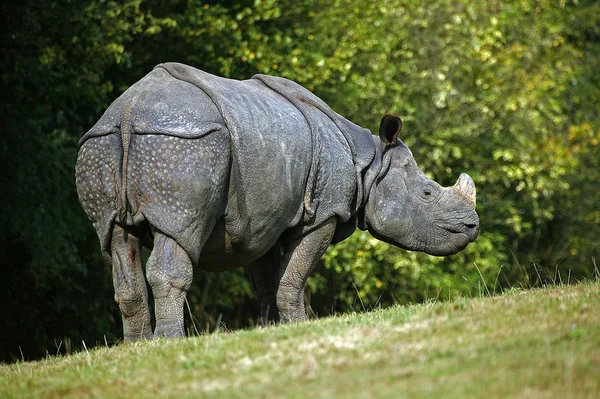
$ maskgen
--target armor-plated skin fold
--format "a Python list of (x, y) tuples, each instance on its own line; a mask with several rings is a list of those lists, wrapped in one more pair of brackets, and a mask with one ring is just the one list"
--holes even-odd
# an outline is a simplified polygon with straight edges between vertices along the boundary
[(410, 152), (398, 137), (403, 124), (397, 116), (384, 115), (378, 137), (334, 112), (320, 99), (300, 85), (286, 79), (261, 75), (242, 81), (221, 78), (182, 64), (161, 64), (115, 100), (92, 129), (81, 138), (76, 170), (76, 183), (80, 202), (95, 228), (104, 254), (113, 261), (116, 298), (123, 312), (123, 322), (127, 340), (149, 337), (147, 293), (142, 285), (139, 256), (141, 244), (153, 249), (145, 271), (155, 300), (157, 323), (153, 336), (184, 336), (182, 305), (196, 267), (215, 272), (245, 265), (258, 292), (263, 320), (297, 321), (306, 318), (301, 294), (307, 279), (328, 245), (347, 238), (356, 228), (367, 229), (375, 236), (400, 247), (442, 256), (456, 253), (476, 238), (480, 224), (475, 209), (475, 184), (469, 176), (462, 173), (456, 185), (445, 189), (422, 174)]

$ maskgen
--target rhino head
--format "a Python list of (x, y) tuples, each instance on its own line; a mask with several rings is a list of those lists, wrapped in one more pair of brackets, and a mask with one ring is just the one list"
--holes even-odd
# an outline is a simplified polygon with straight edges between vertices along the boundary
[(411, 152), (398, 137), (402, 127), (402, 119), (393, 115), (385, 115), (381, 121), (379, 134), (383, 153), (381, 170), (371, 189), (365, 209), (365, 223), (370, 233), (377, 238), (404, 249), (424, 252), (431, 255), (441, 256), (452, 255), (462, 250), (477, 237), (479, 230), (479, 219), (475, 210), (476, 194), (475, 184), (468, 174), (462, 173), (454, 186), (444, 187), (425, 176), (418, 166)]

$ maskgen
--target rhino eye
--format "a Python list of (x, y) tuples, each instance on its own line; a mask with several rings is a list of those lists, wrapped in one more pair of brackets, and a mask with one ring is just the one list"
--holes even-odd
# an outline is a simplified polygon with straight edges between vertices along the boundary
[(424, 201), (427, 202), (433, 201), (435, 198), (435, 188), (428, 184), (424, 186), (420, 189), (419, 197)]

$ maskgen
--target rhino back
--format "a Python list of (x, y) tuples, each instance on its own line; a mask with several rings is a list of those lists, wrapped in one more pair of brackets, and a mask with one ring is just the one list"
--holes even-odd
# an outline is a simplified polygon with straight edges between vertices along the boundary
[(134, 110), (130, 121), (133, 134), (159, 134), (187, 138), (197, 138), (207, 134), (219, 128), (223, 122), (220, 114), (212, 101), (204, 92), (194, 85), (173, 78), (165, 70), (155, 69), (133, 85), (112, 103), (98, 121), (80, 140), (80, 145), (90, 138), (118, 132), (121, 128), (125, 109), (129, 107)]

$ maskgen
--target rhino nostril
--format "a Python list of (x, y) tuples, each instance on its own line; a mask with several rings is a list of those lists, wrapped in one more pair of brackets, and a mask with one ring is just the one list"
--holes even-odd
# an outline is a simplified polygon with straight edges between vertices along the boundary
[(469, 229), (474, 229), (478, 228), (478, 224), (476, 223), (464, 223), (464, 226)]

